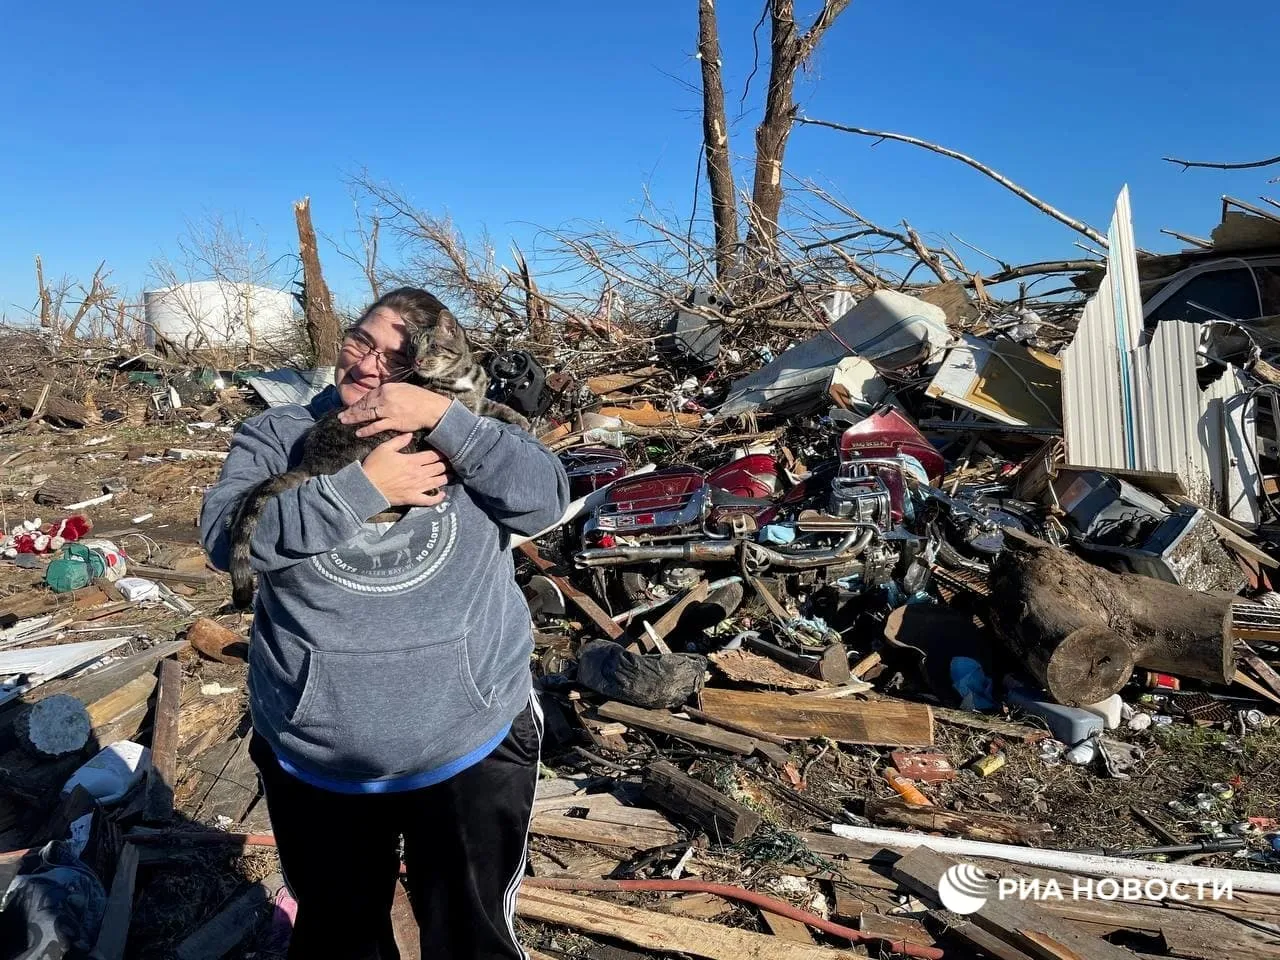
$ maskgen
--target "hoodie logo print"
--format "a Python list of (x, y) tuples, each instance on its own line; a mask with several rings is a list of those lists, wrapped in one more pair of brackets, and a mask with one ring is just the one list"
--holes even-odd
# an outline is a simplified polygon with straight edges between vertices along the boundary
[(376, 526), (367, 525), (351, 540), (335, 549), (311, 558), (312, 566), (325, 578), (353, 592), (378, 595), (397, 594), (413, 588), (434, 577), (456, 549), (457, 537), (457, 516), (448, 500), (434, 507), (416, 510), (398, 522), (383, 535)]

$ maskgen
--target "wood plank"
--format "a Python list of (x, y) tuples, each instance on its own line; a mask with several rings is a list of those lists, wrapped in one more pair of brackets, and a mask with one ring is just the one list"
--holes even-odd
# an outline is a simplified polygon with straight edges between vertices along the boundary
[(1050, 826), (972, 811), (957, 812), (938, 807), (923, 807), (896, 800), (866, 799), (864, 815), (876, 823), (929, 832), (946, 832), (981, 841), (1030, 845), (1042, 844), (1046, 836), (1052, 832)]
[(669, 607), (653, 625), (652, 629), (660, 639), (664, 639), (667, 635), (678, 623), (685, 610), (693, 603), (705, 601), (709, 593), (709, 584), (707, 580), (703, 579), (687, 590), (682, 597)]
[(155, 675), (149, 673), (135, 678), (114, 691), (86, 706), (92, 726), (96, 729), (110, 724), (149, 699), (158, 682)]
[(397, 880), (391, 914), (391, 920), (395, 942), (402, 960), (422, 960), (419, 927), (412, 910), (412, 906), (403, 883)]
[(252, 932), (263, 915), (273, 902), (276, 892), (284, 883), (279, 873), (249, 887), (228, 903), (226, 907), (182, 941), (175, 953), (176, 960), (218, 960), (232, 950)]
[(719, 844), (740, 842), (752, 835), (761, 824), (760, 815), (710, 786), (687, 775), (672, 764), (658, 760), (647, 767), (645, 785), (646, 796), (673, 813), (690, 819), (707, 832), (712, 841)]
[(769, 734), (748, 725), (712, 716), (699, 709), (688, 707), (684, 707), (684, 712), (692, 718), (769, 744), (785, 747), (791, 742), (786, 739)]
[(96, 941), (91, 953), (92, 960), (123, 960), (130, 926), (139, 854), (137, 846), (126, 842), (121, 849), (107, 902), (104, 918)]
[(589, 617), (593, 624), (610, 639), (619, 640), (624, 636), (624, 630), (591, 598), (579, 590), (566, 578), (552, 572), (556, 569), (556, 565), (542, 556), (534, 543), (530, 541), (520, 545), (517, 549), (550, 579), (554, 582), (564, 595)]
[(1280, 694), (1280, 675), (1258, 656), (1250, 655), (1241, 658), (1255, 673), (1260, 680), (1276, 694)]
[(216, 575), (209, 571), (187, 572), (152, 566), (135, 564), (130, 563), (129, 568), (129, 576), (136, 576), (159, 581), (198, 586), (212, 582)]
[(746, 757), (755, 751), (756, 743), (753, 739), (714, 727), (675, 718), (665, 711), (649, 710), (615, 702), (607, 702), (598, 708), (599, 715), (608, 719), (620, 721), (634, 727), (639, 727)]
[(702, 710), (709, 714), (759, 727), (769, 733), (789, 739), (806, 739), (824, 737), (843, 743), (871, 745), (926, 746), (933, 744), (933, 716), (929, 706), (902, 701), (822, 701), (771, 693), (757, 693), (709, 688), (702, 690)]
[[(1033, 901), (1005, 900), (991, 897), (975, 912), (968, 916), (972, 923), (1014, 949), (1021, 950), (1026, 957), (1047, 960), (1070, 960), (1077, 957), (1092, 960), (1134, 960), (1133, 953), (1099, 938), (1084, 934), (1043, 910)], [(915, 893), (936, 905), (940, 903), (936, 888), (944, 873), (959, 861), (926, 847), (918, 847), (896, 862), (892, 875)], [(956, 931), (965, 936), (965, 928)]]
[(86, 704), (93, 703), (124, 685), (137, 677), (151, 672), (160, 660), (180, 653), (188, 646), (185, 640), (162, 643), (104, 668), (75, 678), (45, 684), (21, 698), (23, 702), (32, 703), (56, 693), (64, 693), (76, 697)]
[(144, 821), (153, 822), (167, 820), (173, 815), (176, 778), (182, 671), (180, 664), (175, 659), (167, 659), (161, 662), (151, 746), (152, 767), (148, 777), (146, 806), (144, 812)]
[(233, 825), (241, 821), (258, 796), (259, 786), (256, 767), (249, 755), (250, 735), (246, 735), (239, 740), (235, 751), (212, 786), (197, 814), (200, 819), (215, 822), (220, 817), (227, 817)]
[(193, 769), (180, 786), (175, 800), (185, 813), (193, 817), (205, 800), (240, 744), (238, 740), (229, 740), (213, 746), (196, 757), (192, 764)]
[(620, 905), (602, 899), (545, 889), (532, 888), (527, 884), (521, 888), (516, 913), (523, 917), (616, 938), (648, 950), (687, 954), (707, 960), (831, 960), (847, 954), (803, 944), (793, 944), (768, 935)]
[(815, 942), (806, 924), (788, 917), (781, 916), (762, 910), (761, 915), (764, 922), (774, 936), (780, 939), (796, 943), (815, 945)]
[(670, 830), (658, 830), (648, 827), (606, 822), (582, 818), (570, 817), (557, 814), (545, 814), (533, 817), (529, 832), (537, 835), (602, 845), (632, 848), (643, 850), (666, 846), (679, 841), (681, 836), (674, 828)]

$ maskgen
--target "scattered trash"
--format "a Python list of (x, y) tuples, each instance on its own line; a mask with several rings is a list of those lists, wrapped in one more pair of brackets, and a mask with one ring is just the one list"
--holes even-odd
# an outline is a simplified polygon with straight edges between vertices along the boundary
[(146, 747), (130, 741), (118, 741), (103, 748), (97, 755), (82, 766), (68, 780), (61, 790), (66, 795), (81, 786), (100, 803), (105, 805), (118, 802), (146, 775), (150, 767), (150, 750)]

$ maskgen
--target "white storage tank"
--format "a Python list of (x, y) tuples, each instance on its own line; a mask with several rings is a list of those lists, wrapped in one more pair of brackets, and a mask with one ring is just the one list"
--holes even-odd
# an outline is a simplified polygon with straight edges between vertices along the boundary
[(145, 336), (148, 347), (154, 347), (159, 336), (190, 349), (253, 346), (259, 349), (286, 343), (300, 329), (295, 314), (296, 302), (290, 293), (259, 285), (226, 281), (211, 280), (185, 283), (159, 290), (143, 292)]

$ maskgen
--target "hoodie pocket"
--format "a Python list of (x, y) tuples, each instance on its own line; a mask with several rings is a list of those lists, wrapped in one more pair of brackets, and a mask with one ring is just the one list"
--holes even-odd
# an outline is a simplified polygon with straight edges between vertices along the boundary
[(304, 741), (330, 749), (333, 755), (349, 764), (354, 775), (405, 768), (435, 743), (485, 710), (491, 699), (484, 696), (472, 678), (465, 635), (448, 641), (399, 650), (359, 651), (310, 650), (304, 689), (290, 724)]

